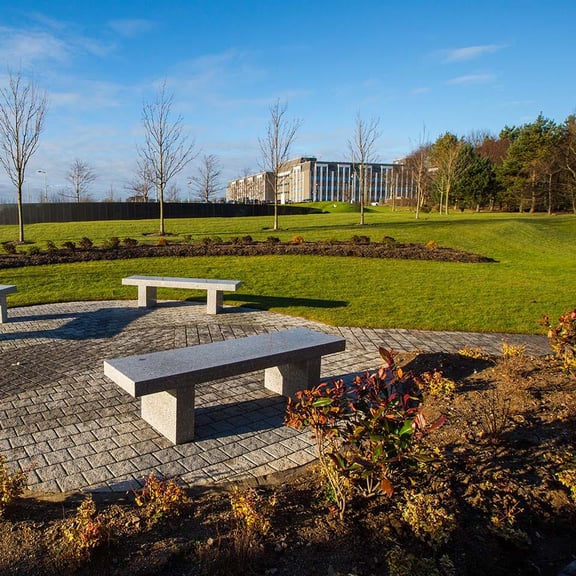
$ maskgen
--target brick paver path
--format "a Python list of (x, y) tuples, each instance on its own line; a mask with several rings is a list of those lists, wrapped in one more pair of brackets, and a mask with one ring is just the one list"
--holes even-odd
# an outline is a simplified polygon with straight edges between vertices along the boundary
[(492, 353), (501, 353), (502, 341), (526, 345), (528, 353), (543, 354), (551, 353), (545, 336), (519, 336), (330, 327), (322, 324), (283, 315), (240, 308), (228, 308), (217, 316), (205, 315), (205, 304), (165, 302), (153, 309), (137, 309), (133, 303), (122, 301), (53, 304), (9, 309), (9, 322), (0, 325), (0, 450), (9, 466), (26, 470), (30, 489), (49, 492), (78, 490), (123, 491), (139, 487), (150, 472), (165, 476), (180, 475), (182, 482), (189, 485), (210, 484), (258, 478), (292, 469), (315, 459), (315, 445), (308, 432), (299, 432), (282, 425), (286, 400), (264, 389), (260, 372), (236, 378), (211, 382), (197, 387), (196, 440), (176, 447), (139, 417), (139, 403), (103, 375), (103, 359), (259, 334), (301, 326), (344, 336), (347, 341), (347, 351), (323, 358), (322, 377), (340, 377), (376, 368), (379, 364), (378, 346), (404, 351), (454, 352), (468, 344)]

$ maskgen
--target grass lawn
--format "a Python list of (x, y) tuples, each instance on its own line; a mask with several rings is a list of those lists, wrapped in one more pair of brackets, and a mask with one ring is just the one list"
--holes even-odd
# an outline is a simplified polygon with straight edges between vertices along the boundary
[[(346, 326), (499, 332), (542, 333), (538, 321), (545, 313), (555, 319), (563, 312), (576, 306), (576, 217), (572, 215), (549, 216), (541, 215), (455, 213), (450, 215), (426, 214), (416, 221), (413, 213), (405, 211), (392, 212), (389, 208), (371, 208), (366, 214), (366, 224), (361, 228), (358, 213), (339, 207), (333, 213), (280, 217), (281, 231), (272, 231), (272, 217), (191, 219), (172, 219), (165, 223), (170, 240), (179, 241), (189, 235), (195, 240), (208, 236), (232, 237), (250, 235), (257, 241), (274, 235), (285, 241), (299, 234), (307, 241), (334, 239), (344, 240), (356, 235), (366, 235), (376, 242), (388, 235), (403, 243), (436, 241), (440, 246), (459, 248), (496, 259), (495, 263), (477, 264), (336, 257), (291, 256), (162, 258), (92, 262), (8, 269), (0, 269), (0, 284), (17, 284), (18, 292), (7, 298), (10, 306), (59, 301), (114, 299), (136, 299), (136, 288), (122, 286), (119, 279), (130, 274), (145, 274), (239, 279), (245, 283), (237, 293), (225, 294), (225, 303), (245, 305), (318, 320), (335, 325)], [(156, 237), (148, 235), (159, 229), (157, 220), (35, 224), (25, 226), (26, 238), (43, 249), (49, 239), (59, 246), (66, 241), (78, 242), (84, 235), (98, 245), (113, 236), (134, 238), (141, 242), (158, 242)], [(160, 298), (205, 298), (204, 293), (164, 290), (159, 293)], [(16, 226), (0, 226), (0, 242), (16, 239)]]

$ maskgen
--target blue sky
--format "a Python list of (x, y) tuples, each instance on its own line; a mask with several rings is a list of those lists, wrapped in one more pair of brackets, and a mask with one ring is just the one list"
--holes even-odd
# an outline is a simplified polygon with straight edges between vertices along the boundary
[[(258, 171), (260, 158), (257, 138), (264, 136), (271, 106), (277, 99), (288, 104), (288, 116), (303, 120), (292, 155), (311, 155), (324, 160), (347, 160), (347, 141), (353, 132), (356, 116), (380, 119), (379, 161), (389, 162), (413, 150), (424, 137), (431, 141), (448, 130), (462, 137), (477, 130), (497, 133), (506, 125), (518, 125), (535, 120), (539, 113), (560, 122), (576, 111), (576, 33), (576, 4), (573, 0), (519, 1), (417, 0), (405, 3), (382, 0), (168, 0), (152, 2), (148, 0), (0, 0), (0, 84), (5, 85), (7, 69), (20, 70), (48, 93), (49, 107), (39, 149), (29, 165), (25, 198), (37, 202), (44, 186), (44, 170), (50, 195), (66, 187), (66, 174), (75, 158), (87, 162), (98, 176), (91, 189), (96, 200), (111, 194), (120, 201), (128, 195), (124, 184), (133, 177), (137, 146), (143, 139), (141, 120), (143, 102), (152, 98), (161, 81), (174, 96), (173, 112), (181, 117), (199, 152), (219, 156), (223, 170), (223, 183), (247, 170)], [(16, 193), (2, 171), (0, 175), (0, 202), (14, 202)], [(191, 164), (178, 179), (182, 200), (190, 195), (186, 183), (197, 169)]]

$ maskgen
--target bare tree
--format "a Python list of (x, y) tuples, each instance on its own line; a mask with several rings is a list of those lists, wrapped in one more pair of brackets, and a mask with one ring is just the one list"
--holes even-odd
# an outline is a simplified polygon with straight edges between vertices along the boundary
[(89, 185), (95, 181), (97, 177), (90, 166), (86, 163), (78, 159), (75, 159), (66, 175), (66, 179), (71, 185), (71, 196), (78, 204), (82, 201), (86, 201), (90, 199), (88, 192)]
[(221, 189), (220, 179), (222, 172), (221, 164), (217, 156), (211, 154), (203, 156), (197, 174), (191, 177), (191, 182), (196, 196), (206, 203), (210, 202), (213, 198)]
[(164, 210), (164, 194), (170, 180), (184, 169), (196, 156), (194, 149), (194, 142), (188, 143), (188, 137), (184, 131), (183, 118), (179, 116), (172, 120), (173, 95), (166, 94), (166, 85), (163, 83), (154, 100), (143, 104), (142, 121), (145, 132), (145, 144), (138, 149), (141, 165), (149, 167), (152, 173), (160, 208), (160, 235), (165, 235)]
[(130, 200), (137, 202), (148, 202), (150, 198), (150, 194), (154, 189), (154, 176), (151, 168), (140, 160), (137, 164), (135, 175), (136, 176), (124, 186), (125, 189), (131, 192)]
[(265, 137), (258, 140), (261, 153), (261, 169), (265, 172), (271, 186), (274, 200), (274, 230), (278, 230), (278, 186), (280, 167), (289, 160), (291, 148), (295, 140), (297, 132), (303, 122), (298, 118), (290, 120), (286, 117), (287, 103), (281, 104), (278, 99), (269, 109), (270, 114)]
[(368, 165), (376, 161), (376, 156), (375, 149), (376, 143), (381, 134), (379, 130), (379, 118), (373, 118), (368, 121), (364, 120), (358, 112), (356, 119), (354, 137), (348, 140), (348, 145), (355, 175), (358, 179), (359, 185), (360, 215), (360, 224), (364, 226), (365, 220), (364, 213), (364, 209), (367, 197), (370, 190), (370, 174), (368, 169)]
[(431, 180), (430, 171), (430, 165), (429, 158), (431, 145), (422, 139), (417, 149), (410, 154), (405, 160), (405, 166), (411, 175), (416, 188), (416, 207), (415, 218), (419, 220), (420, 210), (424, 204), (425, 199), (427, 195)]
[(17, 197), (19, 232), (19, 241), (24, 243), (23, 198), (23, 187), (27, 165), (31, 157), (37, 149), (40, 135), (44, 127), (44, 121), (47, 108), (47, 99), (45, 93), (38, 90), (32, 81), (25, 83), (22, 78), (21, 73), (14, 74), (9, 70), (8, 79), (8, 86), (0, 89), (0, 161), (8, 176), (17, 189)]
[(172, 182), (166, 189), (164, 195), (167, 202), (177, 203), (181, 202), (180, 190), (176, 183)]

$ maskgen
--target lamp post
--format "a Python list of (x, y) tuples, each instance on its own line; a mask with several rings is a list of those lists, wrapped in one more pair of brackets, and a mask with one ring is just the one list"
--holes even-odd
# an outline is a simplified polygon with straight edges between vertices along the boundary
[(47, 202), (48, 198), (47, 197), (47, 172), (44, 170), (37, 170), (37, 173), (42, 174), (43, 174), (44, 186), (44, 202)]

